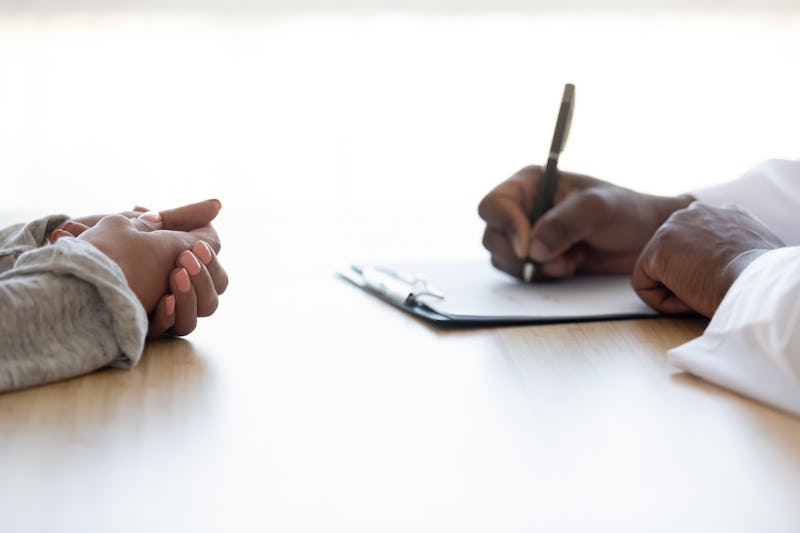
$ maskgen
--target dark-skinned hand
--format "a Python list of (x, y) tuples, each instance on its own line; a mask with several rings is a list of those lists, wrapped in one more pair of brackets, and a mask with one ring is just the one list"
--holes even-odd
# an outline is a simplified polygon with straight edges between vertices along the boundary
[(479, 214), (486, 223), (483, 244), (491, 254), (492, 265), (514, 276), (521, 278), (525, 258), (529, 256), (541, 264), (536, 277), (567, 277), (579, 272), (617, 274), (631, 274), (639, 254), (656, 230), (671, 213), (690, 204), (692, 200), (690, 196), (666, 197), (643, 194), (584, 175), (561, 172), (555, 197), (555, 205), (531, 227), (529, 220), (542, 171), (540, 167), (531, 166), (524, 168), (496, 187), (479, 203)]
[(635, 266), (632, 282), (635, 290), (649, 306), (666, 313), (682, 313), (693, 311), (710, 318), (714, 314), (731, 285), (751, 262), (767, 251), (784, 246), (780, 239), (761, 223), (746, 212), (736, 207), (714, 207), (696, 202), (689, 207), (674, 212), (656, 232), (645, 247)]

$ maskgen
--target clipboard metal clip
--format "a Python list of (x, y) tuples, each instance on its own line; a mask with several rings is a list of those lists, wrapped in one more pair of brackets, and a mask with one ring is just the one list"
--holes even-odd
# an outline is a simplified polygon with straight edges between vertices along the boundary
[(361, 272), (365, 285), (372, 290), (397, 303), (404, 306), (415, 305), (421, 297), (430, 296), (441, 300), (445, 298), (444, 293), (428, 284), (427, 280), (413, 276), (409, 276), (401, 272), (388, 269), (384, 267), (362, 267)]

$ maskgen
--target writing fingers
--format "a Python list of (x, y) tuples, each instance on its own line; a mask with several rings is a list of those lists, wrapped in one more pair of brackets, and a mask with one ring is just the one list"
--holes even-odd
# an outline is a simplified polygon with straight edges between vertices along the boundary
[(550, 261), (560, 256), (590, 235), (600, 227), (604, 218), (608, 215), (609, 206), (601, 193), (588, 189), (566, 196), (563, 201), (545, 213), (536, 223), (531, 231), (527, 253), (532, 258), (541, 262)]
[(503, 191), (496, 191), (486, 196), (481, 202), (478, 209), (479, 215), (487, 224), (487, 230), (491, 230), (495, 237), (499, 236), (508, 242), (508, 247), (519, 260), (525, 258), (527, 254), (528, 235), (530, 227), (528, 216), (524, 210), (521, 197), (512, 196)]

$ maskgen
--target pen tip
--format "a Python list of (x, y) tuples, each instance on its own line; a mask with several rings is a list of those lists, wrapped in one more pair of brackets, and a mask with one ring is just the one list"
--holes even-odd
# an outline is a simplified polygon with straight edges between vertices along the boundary
[(524, 282), (529, 283), (532, 281), (534, 274), (535, 270), (534, 265), (531, 261), (526, 261), (523, 266), (523, 278)]

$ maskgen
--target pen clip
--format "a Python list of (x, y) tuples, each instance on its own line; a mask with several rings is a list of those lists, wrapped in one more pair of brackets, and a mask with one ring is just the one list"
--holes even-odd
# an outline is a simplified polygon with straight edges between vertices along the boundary
[(362, 267), (361, 272), (365, 285), (394, 302), (404, 306), (416, 304), (421, 297), (430, 296), (439, 299), (444, 299), (444, 293), (430, 286), (426, 280), (419, 277), (409, 276), (401, 272), (382, 267)]

